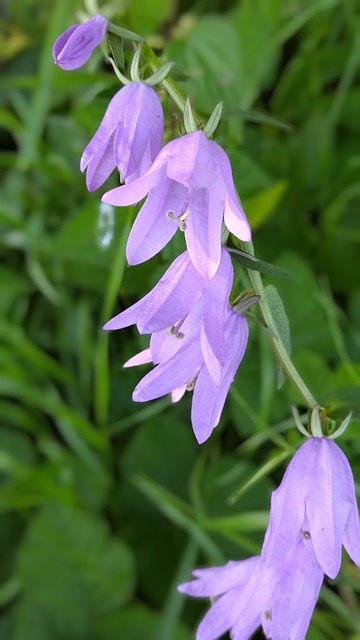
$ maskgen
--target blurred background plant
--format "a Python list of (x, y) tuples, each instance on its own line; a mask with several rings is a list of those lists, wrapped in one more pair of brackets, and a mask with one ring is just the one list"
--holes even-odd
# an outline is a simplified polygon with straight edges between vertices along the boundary
[[(147, 343), (133, 328), (109, 335), (100, 328), (113, 314), (143, 296), (179, 252), (181, 235), (150, 263), (128, 269), (123, 251), (136, 208), (116, 210), (100, 204), (100, 192), (88, 193), (78, 167), (81, 154), (119, 83), (98, 49), (87, 66), (75, 72), (65, 72), (54, 66), (50, 52), (55, 38), (75, 21), (80, 4), (71, 0), (12, 0), (5, 3), (1, 21), (0, 131), (2, 188), (0, 196), (1, 257), (0, 276), (1, 331), (0, 344), (0, 549), (0, 640), (190, 640), (206, 605), (187, 601), (175, 590), (195, 566), (218, 563), (258, 553), (267, 521), (270, 494), (298, 440), (289, 405), (302, 401), (288, 381), (278, 392), (274, 357), (266, 333), (253, 321), (249, 349), (230, 393), (220, 425), (205, 446), (196, 446), (189, 419), (189, 397), (172, 407), (167, 399), (143, 405), (132, 404), (131, 393), (141, 372), (122, 369), (122, 363)], [(204, 121), (218, 101), (224, 100), (224, 117), (216, 135), (231, 157), (235, 181), (254, 232), (257, 256), (289, 270), (291, 278), (266, 278), (279, 291), (290, 322), (293, 359), (316, 398), (337, 419), (354, 410), (353, 422), (341, 442), (359, 482), (360, 422), (360, 177), (360, 15), (357, 0), (188, 0), (110, 1), (100, 7), (106, 17), (146, 37), (158, 54), (177, 63), (173, 73)], [(346, 560), (338, 580), (325, 585), (308, 636), (310, 640), (360, 639), (359, 572)], [(180, 131), (176, 108), (164, 95), (168, 139)], [(249, 286), (246, 271), (237, 269), (236, 292)], [(101, 192), (117, 183), (114, 175)]]

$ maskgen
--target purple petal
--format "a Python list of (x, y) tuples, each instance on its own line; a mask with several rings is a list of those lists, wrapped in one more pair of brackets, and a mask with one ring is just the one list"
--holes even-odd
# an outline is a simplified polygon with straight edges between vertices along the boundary
[(190, 257), (195, 267), (202, 276), (209, 279), (213, 278), (219, 266), (221, 255), (221, 230), (224, 205), (224, 192), (221, 184), (218, 180), (210, 189), (198, 189), (191, 193), (188, 209), (191, 213), (186, 220), (186, 226), (185, 235), (187, 247)]
[[(176, 211), (181, 205), (185, 197), (185, 188), (177, 183), (169, 180), (165, 178), (165, 169), (160, 174), (159, 181), (151, 191), (145, 203), (139, 212), (131, 230), (128, 240), (126, 251), (127, 258), (130, 265), (138, 264), (147, 260), (152, 257), (157, 253), (167, 244), (177, 231), (177, 224), (173, 220), (169, 220), (166, 215), (169, 210)], [(141, 179), (123, 187), (119, 189), (131, 188), (145, 178)]]
[(53, 48), (53, 56), (55, 63), (65, 70), (73, 70), (82, 66), (90, 57), (96, 46), (101, 43), (104, 38), (107, 26), (107, 20), (100, 15), (96, 15), (84, 24), (74, 25), (59, 37), (56, 41)]
[[(345, 455), (335, 442), (328, 440), (328, 445), (331, 456), (332, 466), (334, 470), (334, 482), (339, 493), (334, 494), (334, 508), (335, 512), (343, 505), (347, 503), (351, 504), (350, 510), (342, 537), (344, 546), (352, 560), (360, 567), (360, 528), (359, 515), (355, 490), (354, 479), (350, 465)], [(342, 522), (341, 514), (336, 513), (335, 517)]]
[(244, 590), (241, 586), (240, 588), (234, 588), (221, 597), (214, 603), (201, 622), (197, 631), (196, 640), (217, 640), (227, 631), (233, 626), (239, 614), (239, 606), (244, 596)]
[(224, 216), (224, 222), (229, 231), (239, 238), (244, 241), (251, 241), (251, 231), (249, 223), (238, 199), (234, 185), (230, 161), (224, 150), (217, 144), (217, 149), (218, 159), (220, 171), (225, 187), (226, 194)]
[(233, 269), (230, 257), (228, 251), (222, 246), (221, 253), (221, 259), (219, 267), (214, 277), (209, 284), (204, 294), (202, 309), (202, 319), (203, 323), (202, 327), (201, 338), (202, 351), (206, 365), (215, 383), (219, 386), (225, 363), (226, 352), (225, 347), (225, 324), (226, 310), (233, 283)]
[(114, 153), (112, 143), (105, 145), (97, 154), (93, 156), (89, 162), (86, 174), (86, 184), (88, 191), (92, 192), (100, 187), (108, 179), (115, 167)]
[(190, 340), (195, 339), (199, 342), (199, 330), (201, 314), (201, 308), (199, 304), (195, 304), (192, 308), (181, 326), (181, 331), (183, 335), (183, 339), (178, 339), (173, 335), (169, 335), (168, 331), (164, 330), (153, 334), (151, 338), (150, 345), (153, 362), (157, 364), (168, 360), (180, 350), (184, 348)]
[(344, 533), (343, 538), (343, 543), (346, 550), (348, 554), (355, 564), (360, 568), (360, 528), (359, 515), (358, 510), (356, 506), (352, 506), (351, 510), (349, 514)]
[(324, 574), (317, 562), (313, 562), (306, 548), (300, 535), (299, 535), (295, 544), (289, 552), (284, 563), (278, 569), (277, 586), (271, 598), (271, 621), (269, 625), (271, 631), (270, 636), (282, 640), (288, 640), (288, 638), (295, 638), (303, 640), (314, 608), (316, 604)]
[(123, 367), (126, 368), (133, 366), (138, 366), (144, 364), (146, 364), (152, 362), (150, 347), (137, 354), (130, 359), (126, 362), (124, 363)]
[(241, 207), (238, 202), (231, 199), (227, 196), (225, 199), (224, 220), (227, 229), (239, 239), (249, 242), (251, 239), (251, 231), (250, 226)]
[(217, 180), (217, 154), (212, 141), (208, 140), (203, 132), (199, 131), (192, 133), (171, 142), (166, 145), (169, 154), (168, 171), (168, 177), (190, 188), (199, 189), (207, 189)]
[(289, 549), (293, 546), (303, 524), (305, 515), (305, 499), (308, 494), (310, 484), (313, 490), (312, 475), (316, 465), (316, 453), (307, 440), (295, 454), (288, 467), (279, 488), (272, 493), (270, 517), (270, 523), (265, 538), (262, 553), (268, 566), (282, 563)]
[(201, 294), (207, 283), (198, 273), (193, 266), (186, 251), (175, 260), (149, 295), (147, 303), (142, 309), (138, 316), (137, 322), (140, 333), (150, 333), (159, 331), (172, 325), (186, 317), (189, 311)]
[(171, 399), (172, 403), (176, 403), (180, 401), (183, 397), (187, 390), (186, 385), (182, 385), (182, 386), (176, 389), (171, 392)]
[[(247, 321), (242, 317), (231, 311), (230, 321), (227, 322), (228, 337), (227, 342), (227, 360), (220, 386), (216, 387), (209, 372), (204, 365), (201, 369), (195, 385), (191, 413), (192, 424), (196, 438), (200, 444), (207, 440), (210, 435), (219, 422), (221, 414), (230, 386), (233, 381), (235, 374), (244, 354), (248, 339), (248, 328)], [(233, 342), (230, 342), (231, 335)]]
[(150, 140), (152, 140), (152, 145), (148, 147), (151, 152), (147, 159), (148, 165), (143, 172), (144, 173), (148, 170), (160, 151), (161, 147), (164, 128), (164, 119), (162, 105), (154, 89), (143, 83), (131, 83), (122, 89), (125, 94), (124, 114), (118, 123), (122, 125), (117, 128), (114, 146), (116, 162), (123, 180), (134, 174), (141, 164)]
[(306, 499), (306, 510), (313, 548), (318, 561), (324, 572), (331, 578), (335, 578), (340, 568), (342, 549), (342, 539), (345, 526), (352, 505), (350, 501), (345, 501), (341, 485), (344, 480), (341, 473), (341, 467), (335, 463), (332, 454), (332, 446), (338, 448), (336, 444), (325, 438), (313, 438), (308, 441), (307, 451), (312, 447), (316, 457), (316, 462), (311, 471), (311, 489)]
[(178, 587), (179, 591), (193, 597), (213, 597), (221, 595), (233, 587), (242, 587), (247, 583), (255, 569), (259, 561), (259, 555), (242, 561), (230, 561), (225, 566), (193, 570), (193, 575), (196, 579), (188, 583), (183, 584)]
[(117, 206), (127, 206), (140, 202), (159, 181), (160, 185), (164, 177), (164, 173), (161, 169), (168, 159), (160, 153), (147, 173), (130, 183), (120, 186), (105, 193), (102, 198), (102, 201)]
[(172, 358), (158, 365), (140, 381), (133, 393), (133, 400), (136, 402), (143, 402), (160, 397), (187, 383), (197, 372), (201, 364), (201, 355), (199, 343), (196, 339), (191, 339), (188, 343), (185, 348), (178, 351)]
[(133, 324), (136, 324), (138, 316), (142, 308), (146, 303), (148, 301), (150, 294), (146, 294), (143, 298), (133, 305), (119, 314), (114, 317), (105, 324), (103, 328), (105, 330), (115, 330), (127, 327)]

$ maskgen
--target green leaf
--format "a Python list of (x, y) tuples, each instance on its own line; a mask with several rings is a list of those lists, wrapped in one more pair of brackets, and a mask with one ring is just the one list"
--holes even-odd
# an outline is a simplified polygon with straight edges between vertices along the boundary
[(285, 460), (291, 456), (291, 451), (283, 451), (280, 453), (275, 455), (267, 462), (261, 466), (259, 470), (252, 475), (250, 479), (246, 482), (229, 497), (229, 503), (233, 505), (243, 496), (245, 492), (252, 487), (263, 478), (269, 475), (269, 473), (275, 469)]
[[(272, 285), (267, 285), (265, 288), (265, 294), (279, 335), (283, 343), (288, 354), (291, 355), (291, 343), (289, 321), (281, 298), (278, 293), (277, 289)], [(280, 364), (278, 364), (278, 388), (281, 387), (285, 379), (285, 375)]]
[[(136, 604), (126, 610), (120, 611), (103, 618), (96, 626), (96, 631), (95, 640), (118, 640), (121, 638), (127, 640), (159, 640), (159, 631), (162, 621), (162, 617), (160, 613), (151, 610), (143, 605)], [(192, 636), (182, 625), (178, 625), (174, 630), (171, 636), (171, 640), (191, 640)]]
[(107, 36), (112, 55), (115, 63), (119, 70), (123, 72), (125, 69), (125, 65), (123, 44), (123, 40), (119, 37), (108, 31)]
[(233, 249), (228, 247), (229, 252), (233, 255), (235, 260), (242, 266), (248, 269), (275, 276), (286, 277), (291, 277), (290, 273), (284, 269), (271, 264), (260, 260), (249, 254), (243, 251), (237, 249)]
[(223, 554), (217, 546), (212, 540), (201, 528), (195, 519), (196, 515), (190, 506), (145, 476), (138, 475), (131, 478), (136, 487), (143, 492), (150, 500), (154, 502), (160, 511), (176, 525), (186, 530), (197, 542), (200, 548), (214, 561), (219, 562), (223, 562)]
[(139, 33), (144, 37), (157, 31), (161, 25), (169, 19), (172, 11), (172, 5), (171, 0), (154, 0), (150, 3), (139, 0), (131, 0), (128, 6), (128, 10), (127, 14), (131, 28), (135, 31)]
[(56, 505), (42, 509), (33, 520), (26, 534), (18, 556), (17, 574), (22, 583), (24, 597), (30, 600), (35, 611), (40, 610), (49, 615), (58, 628), (69, 637), (83, 637), (91, 631), (93, 621), (118, 610), (129, 601), (134, 587), (134, 566), (131, 552), (121, 541), (111, 536), (102, 521), (77, 509)]
[(206, 15), (196, 19), (191, 16), (187, 30), (183, 33), (179, 29), (176, 36), (180, 39), (172, 41), (167, 52), (168, 58), (174, 60), (179, 68), (189, 72), (191, 78), (184, 84), (186, 92), (193, 97), (194, 111), (202, 111), (210, 114), (215, 104), (223, 101), (226, 108), (236, 108), (243, 104), (243, 96), (241, 84), (242, 74), (239, 46), (237, 35), (231, 20), (219, 15)]
[(244, 200), (244, 209), (250, 222), (252, 229), (256, 229), (262, 226), (267, 221), (271, 214), (275, 211), (277, 206), (286, 190), (288, 186), (288, 182), (281, 180), (271, 187), (248, 199)]

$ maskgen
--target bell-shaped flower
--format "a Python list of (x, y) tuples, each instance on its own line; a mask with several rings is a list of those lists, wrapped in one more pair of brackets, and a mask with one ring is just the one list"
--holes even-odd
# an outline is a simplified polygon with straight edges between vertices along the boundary
[(108, 330), (126, 327), (132, 324), (136, 324), (140, 333), (152, 333), (161, 331), (168, 328), (179, 337), (183, 333), (181, 329), (185, 319), (195, 304), (200, 304), (200, 338), (202, 354), (215, 383), (219, 385), (226, 358), (224, 330), (225, 314), (233, 282), (233, 268), (228, 251), (223, 247), (220, 265), (216, 274), (211, 281), (201, 276), (194, 267), (186, 251), (176, 259), (155, 287), (144, 298), (113, 318), (105, 325), (104, 329)]
[(231, 307), (226, 307), (224, 328), (225, 342), (225, 362), (218, 385), (213, 382), (216, 375), (210, 358), (205, 361), (201, 340), (201, 306), (198, 302), (192, 309), (181, 326), (181, 337), (176, 329), (173, 333), (166, 330), (152, 334), (149, 348), (129, 360), (124, 366), (131, 366), (153, 361), (157, 366), (144, 377), (134, 390), (133, 401), (140, 402), (151, 400), (172, 392), (172, 401), (178, 401), (186, 390), (194, 390), (191, 416), (194, 433), (199, 443), (203, 443), (210, 435), (219, 422), (228, 391), (245, 351), (248, 339), (248, 326), (245, 318), (233, 311)]
[(251, 237), (250, 227), (236, 194), (232, 174), (229, 158), (220, 146), (207, 138), (203, 132), (197, 131), (170, 142), (162, 149), (148, 172), (130, 184), (123, 185), (108, 192), (103, 196), (103, 201), (118, 206), (136, 204), (148, 194), (148, 198), (140, 210), (130, 233), (126, 251), (129, 264), (136, 264), (146, 261), (162, 249), (171, 239), (179, 226), (184, 233), (190, 258), (200, 274), (206, 278), (211, 279), (218, 269), (221, 257), (221, 232), (223, 219), (228, 230), (242, 240), (249, 241)]
[(161, 148), (164, 129), (164, 117), (161, 103), (155, 91), (147, 84), (140, 82), (131, 82), (119, 90), (109, 103), (102, 121), (97, 131), (82, 155), (80, 166), (81, 171), (87, 169), (86, 182), (89, 191), (96, 190), (105, 182), (115, 168), (119, 169), (121, 180), (127, 183), (135, 181), (148, 171)]
[(100, 15), (96, 15), (92, 18), (83, 24), (76, 24), (72, 26), (57, 38), (52, 51), (54, 62), (64, 70), (74, 70), (84, 65), (90, 57), (93, 51), (103, 40), (107, 29), (107, 20)]
[(232, 640), (248, 640), (261, 625), (266, 637), (275, 640), (304, 640), (319, 593), (324, 575), (321, 569), (308, 552), (300, 536), (282, 563), (278, 566), (269, 568), (260, 556), (237, 562), (230, 562), (224, 566), (193, 571), (194, 581), (179, 586), (179, 591), (191, 596), (211, 598), (213, 603), (197, 630), (196, 640), (216, 640), (229, 630)]
[(325, 574), (331, 578), (335, 578), (340, 568), (343, 544), (349, 555), (356, 564), (360, 567), (360, 524), (353, 477), (347, 458), (334, 441), (325, 437), (311, 437), (298, 450), (289, 464), (279, 488), (272, 495), (271, 504), (270, 523), (262, 552), (265, 560), (269, 567), (280, 564), (299, 535), (301, 534), (305, 544), (314, 555)]

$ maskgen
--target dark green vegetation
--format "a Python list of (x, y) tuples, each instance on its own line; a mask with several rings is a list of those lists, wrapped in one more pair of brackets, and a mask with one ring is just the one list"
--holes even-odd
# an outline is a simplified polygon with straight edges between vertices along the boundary
[[(2, 27), (3, 72), (0, 82), (0, 161), (3, 183), (0, 199), (1, 255), (0, 278), (0, 474), (0, 640), (190, 640), (204, 607), (198, 602), (190, 602), (176, 592), (176, 584), (188, 578), (192, 567), (258, 554), (267, 521), (270, 495), (300, 437), (294, 427), (289, 405), (296, 402), (304, 415), (300, 397), (288, 381), (278, 392), (274, 358), (267, 334), (251, 321), (251, 341), (218, 428), (205, 446), (197, 447), (190, 425), (190, 397), (173, 407), (167, 399), (144, 405), (132, 404), (131, 393), (142, 371), (122, 369), (122, 363), (148, 342), (133, 329), (106, 335), (100, 328), (111, 315), (138, 299), (156, 282), (183, 245), (180, 234), (152, 263), (128, 269), (123, 252), (135, 209), (115, 210), (113, 219), (99, 204), (102, 191), (89, 195), (78, 167), (81, 154), (119, 83), (98, 50), (86, 67), (70, 74), (55, 67), (50, 54), (54, 39), (75, 20), (76, 3), (71, 0), (10, 0)], [(224, 117), (216, 135), (231, 157), (236, 184), (253, 228), (257, 256), (290, 271), (292, 278), (265, 277), (280, 293), (289, 318), (294, 361), (319, 403), (327, 407), (332, 418), (342, 419), (352, 408), (355, 418), (340, 442), (360, 483), (360, 74), (360, 11), (355, 0), (253, 0), (177, 4), (167, 0), (131, 0), (121, 12), (122, 2), (112, 0), (106, 5), (116, 22), (144, 35), (169, 59), (177, 62), (173, 77), (180, 80), (199, 116), (206, 119), (217, 101), (224, 100)], [(360, 639), (359, 572), (345, 557), (342, 571), (335, 583), (326, 582), (308, 636), (310, 640)], [(168, 138), (180, 130), (175, 107), (164, 98)], [(234, 296), (250, 285), (245, 270), (238, 268)]]

